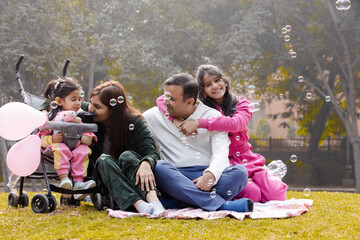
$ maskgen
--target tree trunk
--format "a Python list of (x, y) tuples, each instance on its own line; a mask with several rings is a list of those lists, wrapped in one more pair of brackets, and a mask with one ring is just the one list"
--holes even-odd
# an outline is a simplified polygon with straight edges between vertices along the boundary
[(6, 161), (7, 152), (8, 152), (6, 143), (4, 138), (0, 137), (0, 157), (2, 161), (1, 162), (2, 174), (4, 185), (4, 190), (5, 192), (9, 192), (10, 190), (7, 186), (8, 181), (10, 173), (7, 166)]
[(311, 132), (308, 151), (308, 155), (309, 161), (311, 164), (312, 169), (311, 172), (311, 185), (315, 186), (324, 184), (321, 177), (321, 172), (320, 174), (321, 167), (319, 164), (319, 156), (318, 145), (325, 127), (326, 122), (330, 114), (331, 110), (331, 104), (323, 103), (314, 124), (310, 127), (309, 128), (309, 132)]
[(91, 60), (89, 70), (89, 74), (88, 91), (88, 96), (89, 96), (94, 87), (94, 76), (96, 61), (96, 56), (92, 56), (94, 57)]
[(352, 141), (353, 150), (354, 164), (355, 186), (356, 186), (355, 192), (357, 193), (360, 193), (360, 139), (359, 135), (355, 141)]
[[(319, 154), (318, 150), (319, 142), (323, 133), (325, 128), (326, 122), (331, 112), (332, 108), (332, 104), (325, 102), (323, 102), (320, 110), (314, 122), (308, 128), (310, 134), (310, 138), (308, 152), (308, 158), (312, 168), (311, 173), (310, 182), (312, 186), (327, 184), (323, 180), (321, 176), (321, 167), (319, 164)], [(333, 89), (335, 80), (335, 75), (333, 69), (328, 76), (328, 83), (331, 89)]]

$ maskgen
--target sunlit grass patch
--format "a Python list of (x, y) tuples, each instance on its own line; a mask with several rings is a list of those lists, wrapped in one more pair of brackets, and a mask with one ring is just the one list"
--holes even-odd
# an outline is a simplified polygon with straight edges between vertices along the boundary
[[(228, 217), (215, 220), (150, 219), (137, 217), (124, 219), (109, 218), (105, 211), (95, 211), (92, 203), (82, 203), (80, 207), (58, 206), (54, 212), (43, 214), (34, 214), (30, 207), (13, 209), (7, 206), (7, 193), (0, 193), (0, 239), (285, 239), (289, 238), (300, 239), (360, 239), (360, 195), (348, 193), (316, 192), (311, 192), (310, 196), (306, 196), (301, 192), (288, 191), (288, 198), (306, 198), (314, 200), (314, 204), (310, 211), (298, 217), (285, 219), (262, 219), (254, 220), (247, 218), (241, 221)], [(30, 200), (35, 193), (29, 193)]]

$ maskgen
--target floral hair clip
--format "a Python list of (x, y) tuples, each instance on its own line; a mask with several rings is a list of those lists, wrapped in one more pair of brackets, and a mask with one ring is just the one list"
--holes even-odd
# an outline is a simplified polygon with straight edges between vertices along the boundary
[(59, 81), (55, 84), (54, 88), (56, 91), (57, 88), (60, 83), (60, 81)]
[(124, 98), (123, 96), (119, 96), (116, 100), (115, 98), (110, 99), (109, 103), (111, 107), (112, 106), (116, 106), (118, 104), (116, 103), (122, 104), (124, 102)]

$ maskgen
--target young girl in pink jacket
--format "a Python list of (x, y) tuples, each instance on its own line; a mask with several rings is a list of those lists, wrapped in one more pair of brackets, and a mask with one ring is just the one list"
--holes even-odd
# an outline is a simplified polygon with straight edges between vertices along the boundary
[[(196, 133), (197, 128), (204, 128), (210, 131), (222, 131), (229, 132), (229, 137), (231, 141), (229, 148), (229, 161), (231, 165), (241, 164), (248, 170), (249, 178), (247, 186), (234, 198), (249, 198), (256, 202), (266, 202), (272, 200), (285, 200), (288, 186), (278, 178), (273, 176), (264, 169), (265, 161), (264, 157), (251, 151), (252, 147), (248, 141), (249, 137), (247, 134), (249, 122), (253, 114), (249, 110), (250, 102), (242, 97), (236, 97), (230, 94), (229, 89), (229, 82), (218, 67), (211, 65), (202, 65), (197, 68), (196, 79), (199, 85), (199, 99), (208, 106), (216, 109), (221, 112), (223, 116), (215, 118), (205, 119), (188, 119), (184, 121), (169, 116), (169, 120), (173, 121), (186, 136)], [(166, 109), (163, 103), (164, 96), (157, 98), (157, 104), (160, 110), (165, 113)]]

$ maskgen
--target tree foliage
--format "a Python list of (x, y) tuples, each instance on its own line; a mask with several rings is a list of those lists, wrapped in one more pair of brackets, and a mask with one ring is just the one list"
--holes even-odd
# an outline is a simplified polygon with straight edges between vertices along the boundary
[[(156, 97), (161, 93), (161, 83), (172, 74), (180, 72), (192, 72), (202, 63), (218, 64), (232, 80), (233, 91), (240, 95), (245, 94), (248, 85), (256, 85), (256, 90), (252, 98), (261, 98), (270, 103), (275, 99), (286, 99), (286, 111), (273, 114), (272, 118), (283, 117), (285, 122), (281, 125), (288, 127), (290, 122), (295, 121), (300, 125), (299, 133), (309, 134), (316, 146), (322, 137), (347, 134), (353, 145), (357, 144), (360, 153), (360, 142), (358, 125), (360, 98), (360, 4), (355, 0), (348, 11), (338, 11), (333, 0), (296, 1), (280, 0), (194, 0), (126, 0), (122, 1), (108, 0), (30, 0), (26, 1), (0, 1), (1, 26), (0, 49), (2, 55), (0, 62), (0, 106), (19, 97), (17, 84), (14, 80), (14, 65), (21, 54), (26, 55), (21, 70), (25, 90), (40, 96), (48, 80), (59, 77), (66, 59), (71, 59), (68, 75), (75, 77), (84, 88), (87, 96), (93, 87), (100, 82), (115, 79), (124, 85), (137, 108), (144, 110), (154, 105)], [(285, 42), (283, 28), (288, 24), (292, 30), (285, 33), (291, 40)], [(355, 154), (357, 164), (360, 183), (360, 157)], [(297, 53), (296, 58), (291, 57), (290, 50)], [(304, 81), (298, 82), (298, 76), (304, 76)]]

